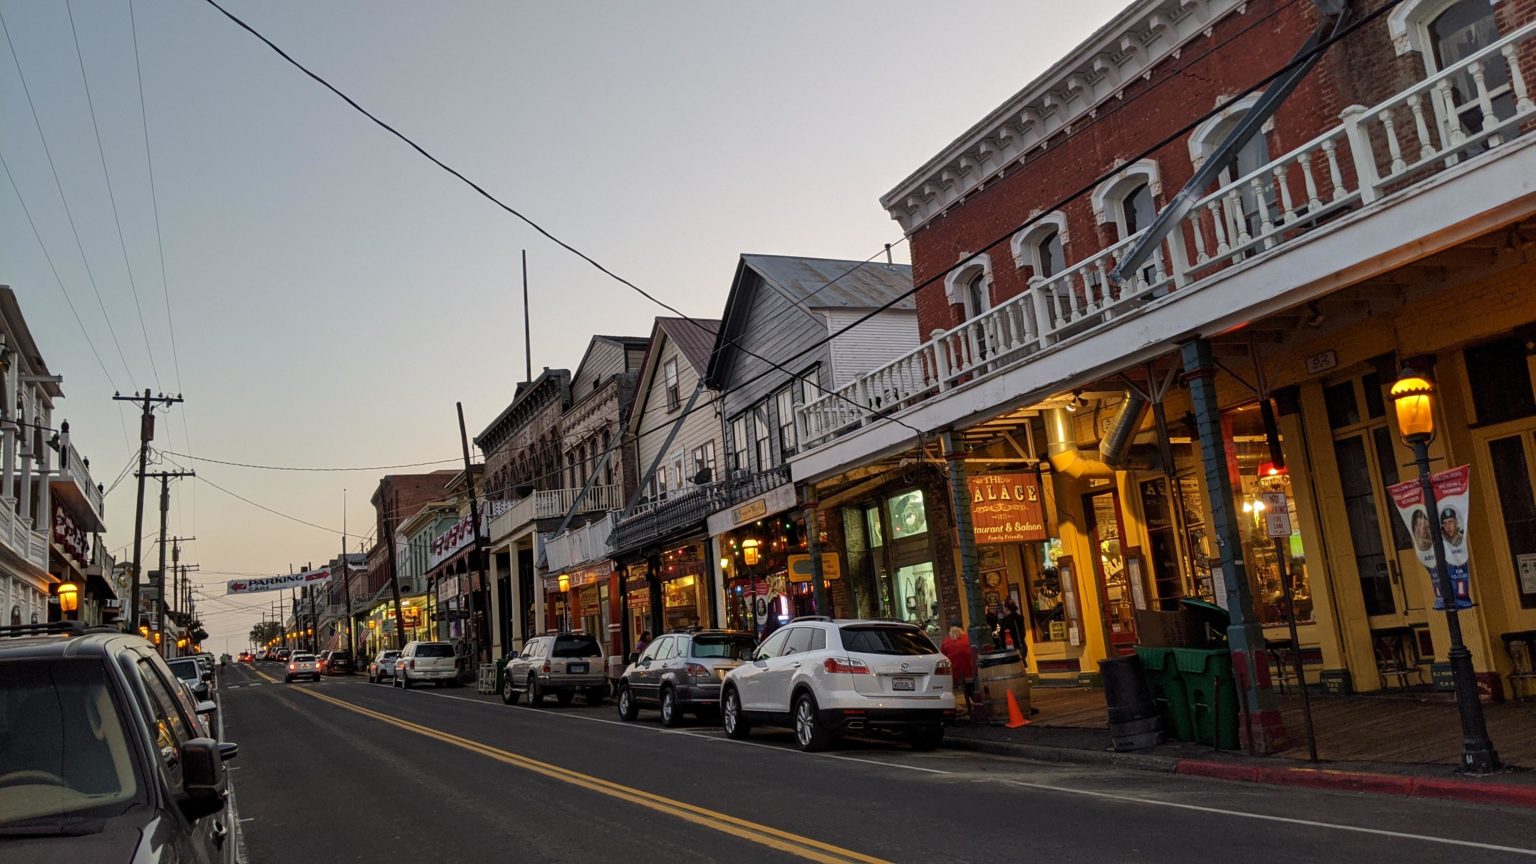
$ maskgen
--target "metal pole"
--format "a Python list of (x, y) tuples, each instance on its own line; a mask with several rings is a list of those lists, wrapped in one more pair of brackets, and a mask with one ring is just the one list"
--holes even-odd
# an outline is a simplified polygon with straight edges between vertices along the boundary
[(137, 499), (135, 515), (132, 570), (131, 601), (131, 611), (128, 617), (128, 628), (130, 632), (136, 631), (140, 625), (140, 584), (142, 580), (141, 560), (143, 529), (145, 482), (145, 475), (147, 468), (147, 454), (149, 442), (153, 440), (154, 418), (150, 408), (150, 392), (147, 388), (144, 393), (143, 413), (141, 419), (141, 443), (139, 461)]
[(166, 537), (169, 502), (169, 494), (168, 487), (170, 476), (163, 473), (160, 478), (162, 483), (160, 506), (159, 555), (159, 569), (157, 575), (157, 601), (156, 630), (160, 635), (160, 652), (163, 658), (170, 656), (164, 626), (166, 604), (164, 575), (166, 554)]
[(1277, 538), (1273, 541), (1285, 600), (1288, 627), (1292, 650), (1293, 667), (1302, 701), (1303, 719), (1310, 761), (1317, 762), (1318, 758), (1314, 723), (1310, 703), (1310, 697), (1304, 675), (1304, 669), (1294, 608), (1292, 578), (1286, 556), (1284, 539)]
[(813, 599), (816, 615), (832, 615), (828, 598), (821, 559), (820, 534), (820, 524), (817, 491), (815, 485), (809, 485), (806, 491), (805, 515), (808, 546), (813, 586)]
[[(1477, 773), (1489, 773), (1499, 769), (1500, 761), (1486, 728), (1484, 715), (1478, 695), (1475, 674), (1470, 651), (1464, 644), (1455, 599), (1455, 593), (1446, 558), (1442, 531), (1431, 529), (1437, 579), (1444, 608), (1450, 641), (1447, 659), (1451, 667), (1455, 689), (1455, 696), (1463, 734), (1463, 767)], [(1438, 512), (1438, 504), (1430, 476), (1428, 448), (1428, 436), (1416, 436), (1412, 441), (1426, 512), (1432, 514)]]
[(403, 625), (403, 617), (402, 604), (398, 579), (397, 556), (394, 539), (394, 529), (391, 519), (390, 511), (386, 509), (384, 529), (385, 540), (388, 544), (387, 552), (390, 573), (391, 591), (395, 620), (395, 643), (397, 649), (403, 650), (406, 641)]
[[(961, 578), (966, 596), (967, 610), (970, 623), (969, 633), (972, 646), (979, 649), (986, 645), (991, 635), (985, 625), (985, 612), (979, 580), (978, 563), (970, 503), (970, 496), (964, 466), (964, 452), (952, 431), (945, 431), (941, 437), (945, 457), (948, 463), (948, 476), (959, 544), (961, 567)], [(946, 632), (945, 622), (940, 622), (940, 632)], [(928, 610), (919, 610), (920, 615), (927, 614)]]
[(474, 565), (479, 577), (479, 588), (470, 592), (470, 619), (475, 629), (476, 655), (485, 663), (492, 663), (489, 641), (483, 637), (482, 631), (484, 622), (479, 611), (481, 591), (486, 591), (484, 558), (485, 554), (485, 539), (481, 530), (480, 514), (475, 488), (468, 440), (461, 402), (456, 402), (457, 419), (461, 434), (461, 443), (473, 531)]
[(532, 382), (531, 363), (531, 331), (529, 311), (529, 300), (526, 250), (522, 250), (521, 260), (522, 264), (523, 304), (525, 331), (525, 381)]

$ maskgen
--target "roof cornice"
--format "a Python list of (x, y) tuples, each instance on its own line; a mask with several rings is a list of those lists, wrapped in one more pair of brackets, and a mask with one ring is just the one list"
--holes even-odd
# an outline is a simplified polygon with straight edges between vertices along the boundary
[(1148, 79), (1157, 64), (1171, 57), (1177, 58), (1183, 46), (1197, 36), (1208, 35), (1215, 22), (1233, 12), (1245, 12), (1248, 0), (1136, 0), (1062, 59), (970, 129), (880, 199), (882, 205), (909, 235), (1003, 172), (1026, 155), (1112, 99), (1123, 98), (1125, 88), (1139, 78)]

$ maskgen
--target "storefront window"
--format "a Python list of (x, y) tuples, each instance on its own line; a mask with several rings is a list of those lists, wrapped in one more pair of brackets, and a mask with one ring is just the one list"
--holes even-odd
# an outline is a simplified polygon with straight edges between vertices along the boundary
[(935, 584), (934, 567), (931, 561), (899, 568), (895, 573), (894, 578), (897, 609), (894, 617), (928, 628), (936, 628), (939, 614), (939, 604)]
[[(1256, 403), (1237, 408), (1223, 415), (1223, 424), (1230, 450), (1229, 465), (1235, 466), (1234, 491), (1240, 517), (1238, 523), (1249, 582), (1257, 617), (1262, 625), (1271, 626), (1286, 623), (1286, 604), (1281, 575), (1282, 555), (1293, 587), (1292, 596), (1298, 624), (1313, 621), (1313, 603), (1306, 557), (1301, 538), (1289, 470), (1273, 463), (1260, 409)], [(1265, 493), (1283, 493), (1290, 513), (1291, 534), (1278, 546), (1268, 534), (1266, 516), (1268, 505), (1263, 497)], [(1374, 400), (1365, 400), (1375, 412)]]
[(1533, 483), (1527, 451), (1530, 432), (1492, 440), (1489, 444), (1490, 457), (1506, 539), (1516, 579), (1521, 608), (1536, 608), (1536, 504), (1532, 495)]
[(922, 490), (911, 490), (889, 498), (892, 535), (893, 540), (901, 540), (927, 532), (927, 523)]
[(1051, 538), (1043, 542), (1023, 544), (1020, 548), (1023, 559), (1027, 603), (1022, 603), (1027, 609), (1032, 639), (1036, 642), (1064, 641), (1067, 637), (1067, 606), (1057, 562), (1064, 552), (1060, 538)]

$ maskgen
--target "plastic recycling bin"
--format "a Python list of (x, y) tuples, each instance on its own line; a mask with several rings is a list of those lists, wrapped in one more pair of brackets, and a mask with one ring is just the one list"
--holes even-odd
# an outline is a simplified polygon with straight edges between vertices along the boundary
[(1185, 649), (1170, 649), (1182, 680), (1196, 743), (1215, 744), (1222, 749), (1238, 748), (1238, 703), (1230, 652), (1226, 649)]
[(1139, 658), (1154, 701), (1162, 718), (1164, 731), (1172, 739), (1182, 741), (1195, 741), (1195, 732), (1193, 718), (1183, 678), (1173, 652), (1178, 649), (1138, 646), (1135, 651)]

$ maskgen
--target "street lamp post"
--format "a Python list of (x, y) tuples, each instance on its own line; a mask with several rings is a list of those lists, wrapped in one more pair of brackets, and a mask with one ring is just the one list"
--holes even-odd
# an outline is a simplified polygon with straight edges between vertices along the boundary
[[(1492, 772), (1500, 767), (1499, 759), (1486, 729), (1484, 715), (1478, 695), (1471, 654), (1464, 643), (1458, 615), (1455, 590), (1448, 566), (1442, 531), (1431, 530), (1436, 579), (1446, 618), (1450, 642), (1447, 658), (1452, 672), (1457, 706), (1463, 734), (1463, 767), (1478, 773)], [(1435, 387), (1429, 379), (1405, 367), (1390, 389), (1399, 433), (1413, 450), (1426, 512), (1432, 515), (1439, 510), (1430, 475), (1428, 447), (1435, 434), (1434, 403)]]

